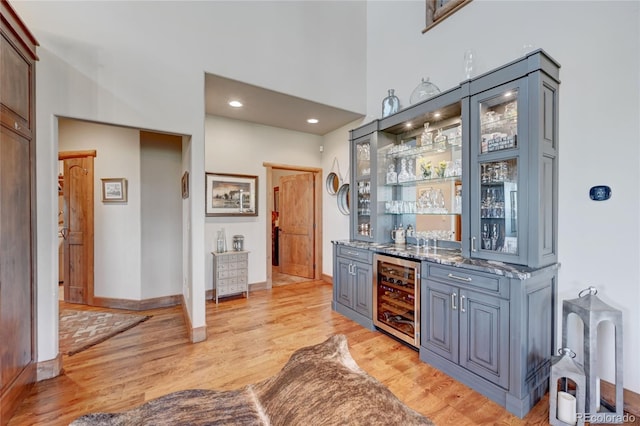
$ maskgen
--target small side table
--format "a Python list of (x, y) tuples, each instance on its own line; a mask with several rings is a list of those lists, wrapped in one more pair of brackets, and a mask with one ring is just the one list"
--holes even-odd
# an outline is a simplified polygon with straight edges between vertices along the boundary
[(215, 293), (215, 300), (217, 304), (220, 297), (236, 294), (245, 293), (247, 298), (249, 297), (248, 282), (248, 251), (229, 251), (224, 253), (213, 252), (213, 286)]

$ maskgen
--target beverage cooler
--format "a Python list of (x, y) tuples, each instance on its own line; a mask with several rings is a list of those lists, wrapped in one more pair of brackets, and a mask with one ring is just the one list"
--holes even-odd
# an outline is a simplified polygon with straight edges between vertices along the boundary
[(420, 333), (419, 329), (420, 319), (419, 303), (420, 299), (420, 262), (413, 261), (382, 255), (375, 255), (373, 292), (374, 302), (373, 322), (375, 326), (384, 331), (417, 348), (420, 342)]

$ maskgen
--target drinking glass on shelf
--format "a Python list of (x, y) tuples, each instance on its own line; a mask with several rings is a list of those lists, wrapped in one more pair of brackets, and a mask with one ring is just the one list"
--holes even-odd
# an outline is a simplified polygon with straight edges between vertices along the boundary
[(488, 183), (490, 182), (491, 172), (490, 166), (486, 163), (482, 163), (481, 166), (481, 183)]
[(460, 159), (456, 159), (454, 162), (454, 176), (462, 176), (462, 160)]
[(454, 170), (453, 167), (453, 162), (451, 161), (446, 161), (446, 163), (444, 173), (444, 177), (450, 177), (455, 176)]
[(517, 117), (517, 105), (516, 101), (512, 101), (512, 102), (506, 104), (504, 110), (504, 118), (507, 119), (513, 119)]

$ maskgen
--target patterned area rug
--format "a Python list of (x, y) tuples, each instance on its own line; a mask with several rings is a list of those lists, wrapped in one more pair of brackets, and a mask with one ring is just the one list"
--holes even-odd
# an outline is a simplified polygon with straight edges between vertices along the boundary
[(81, 311), (64, 309), (60, 312), (59, 333), (59, 340), (60, 350), (63, 354), (70, 355), (80, 352), (94, 345), (104, 341), (117, 334), (127, 330), (150, 318), (150, 316), (93, 311)]

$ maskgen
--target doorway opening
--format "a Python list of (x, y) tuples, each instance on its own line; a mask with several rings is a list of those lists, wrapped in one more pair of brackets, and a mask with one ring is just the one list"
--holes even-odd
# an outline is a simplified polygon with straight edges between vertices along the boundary
[(266, 167), (267, 193), (267, 210), (272, 215), (266, 224), (267, 257), (265, 266), (267, 271), (267, 288), (305, 281), (320, 280), (322, 276), (322, 220), (321, 185), (322, 169), (302, 166), (262, 163)]
[[(179, 304), (183, 280), (183, 196), (180, 186), (180, 179), (184, 169), (188, 168), (184, 158), (187, 143), (183, 136), (70, 118), (58, 117), (59, 179), (59, 217), (60, 237), (58, 257), (61, 272), (58, 278), (65, 302), (99, 307), (138, 310), (154, 306), (169, 306)], [(106, 182), (120, 181), (118, 200), (108, 196)]]

